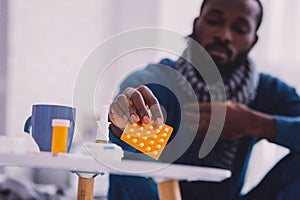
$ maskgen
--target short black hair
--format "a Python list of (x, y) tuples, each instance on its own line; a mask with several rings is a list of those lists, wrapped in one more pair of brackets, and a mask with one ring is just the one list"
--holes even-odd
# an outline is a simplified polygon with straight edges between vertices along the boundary
[[(253, 0), (256, 1), (258, 3), (260, 11), (258, 16), (257, 17), (257, 22), (256, 31), (258, 30), (262, 22), (263, 14), (263, 8), (262, 4), (260, 0)], [(204, 8), (204, 7), (207, 3), (209, 0), (203, 0), (200, 10), (200, 12), (202, 12)]]

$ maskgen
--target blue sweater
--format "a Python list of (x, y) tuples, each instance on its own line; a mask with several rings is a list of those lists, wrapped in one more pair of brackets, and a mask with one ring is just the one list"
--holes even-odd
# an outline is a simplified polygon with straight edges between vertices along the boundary
[[(269, 114), (273, 115), (277, 124), (277, 134), (276, 138), (273, 142), (283, 146), (287, 147), (292, 151), (300, 151), (300, 99), (294, 88), (289, 86), (278, 79), (266, 74), (260, 74), (259, 83), (255, 100), (249, 105), (252, 109)], [(135, 72), (127, 77), (120, 87), (121, 92), (128, 87), (138, 87), (146, 84), (151, 90), (157, 98), (160, 103), (165, 109), (167, 114), (166, 123), (174, 127), (174, 132), (178, 131), (178, 124), (180, 124), (180, 106), (178, 100), (171, 90), (155, 83), (159, 83), (163, 85), (177, 85), (176, 81), (169, 72), (169, 68), (174, 66), (175, 62), (168, 59), (164, 59), (159, 64), (169, 67), (158, 67), (158, 64), (149, 65), (146, 69)], [(156, 185), (152, 179), (113, 175), (110, 179), (109, 199), (120, 199), (131, 200), (138, 199), (158, 199)], [(219, 195), (216, 199), (222, 198), (227, 199), (237, 197), (244, 181), (244, 176), (247, 169), (248, 162), (252, 147), (257, 139), (246, 137), (240, 140), (240, 144), (231, 178), (219, 184), (213, 186), (215, 192), (217, 186)], [(203, 189), (209, 186), (202, 183), (198, 185), (194, 183), (193, 184), (181, 183), (182, 194), (185, 199), (191, 199), (190, 192), (197, 190), (207, 190), (203, 192), (209, 193), (209, 189)], [(117, 138), (110, 134), (111, 141), (123, 147), (125, 150), (134, 152), (135, 150)], [(175, 162), (182, 162), (180, 159)], [(194, 157), (198, 155), (188, 155)], [(210, 194), (206, 194), (210, 197)]]

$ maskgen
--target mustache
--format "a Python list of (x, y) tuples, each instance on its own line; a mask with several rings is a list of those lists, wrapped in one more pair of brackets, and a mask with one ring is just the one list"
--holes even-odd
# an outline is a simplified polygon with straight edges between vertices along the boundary
[(218, 49), (223, 51), (228, 55), (226, 56), (231, 57), (233, 54), (232, 50), (229, 48), (227, 44), (220, 42), (216, 42), (209, 44), (204, 47), (206, 51)]

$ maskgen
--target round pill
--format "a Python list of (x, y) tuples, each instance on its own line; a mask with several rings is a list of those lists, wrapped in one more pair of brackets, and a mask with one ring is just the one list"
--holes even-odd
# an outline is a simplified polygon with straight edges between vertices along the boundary
[(141, 142), (139, 145), (141, 147), (145, 146), (143, 145), (145, 144)]
[(128, 134), (126, 136), (127, 139), (130, 139), (131, 136)]
[(167, 133), (163, 133), (162, 135), (163, 137), (167, 137)]
[(133, 127), (134, 125), (136, 128), (137, 124), (138, 123), (133, 123)]
[(153, 127), (152, 124), (151, 126), (150, 124), (149, 129), (151, 129), (152, 131)]
[(150, 149), (152, 148), (148, 146), (146, 149), (148, 151), (152, 150)]
[(157, 149), (160, 149), (161, 147), (160, 143), (159, 145), (158, 143), (156, 146)]
[(134, 129), (132, 128), (129, 129), (130, 132), (134, 132)]
[(137, 139), (135, 138), (132, 140), (135, 144), (137, 141)]
[(138, 137), (141, 136), (141, 133), (137, 132), (136, 134)]
[(159, 141), (161, 143), (165, 142), (163, 141), (165, 140), (161, 138)]
[(156, 155), (158, 154), (158, 151), (154, 151), (153, 154)]
[(144, 127), (142, 127), (138, 128), (142, 131), (144, 130)]
[(154, 144), (154, 141), (152, 140), (148, 143), (152, 145)]

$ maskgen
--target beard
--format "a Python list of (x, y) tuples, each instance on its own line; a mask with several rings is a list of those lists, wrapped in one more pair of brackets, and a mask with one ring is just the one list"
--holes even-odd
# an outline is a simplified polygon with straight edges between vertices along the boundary
[[(237, 54), (233, 60), (230, 60), (230, 58), (229, 58), (229, 62), (222, 64), (220, 63), (219, 58), (213, 57), (208, 54), (207, 52), (205, 53), (201, 52), (198, 47), (196, 47), (190, 43), (189, 44), (187, 48), (184, 53), (189, 55), (192, 61), (192, 63), (196, 64), (196, 66), (208, 66), (204, 63), (210, 62), (206, 60), (208, 60), (212, 59), (217, 67), (221, 75), (221, 77), (226, 79), (230, 77), (235, 70), (240, 66), (246, 63), (250, 49), (248, 49), (241, 51)], [(197, 73), (198, 74), (197, 76), (203, 80), (203, 79), (199, 73)], [(210, 56), (207, 57), (204, 57), (205, 54)], [(202, 49), (206, 51), (204, 48)]]
[(245, 64), (247, 60), (248, 56), (250, 50), (245, 50), (241, 52), (240, 52), (236, 55), (235, 59), (228, 62), (224, 64), (220, 64), (220, 62), (218, 62), (218, 58), (212, 58), (216, 65), (220, 73), (223, 78), (229, 78), (234, 71), (240, 66)]

